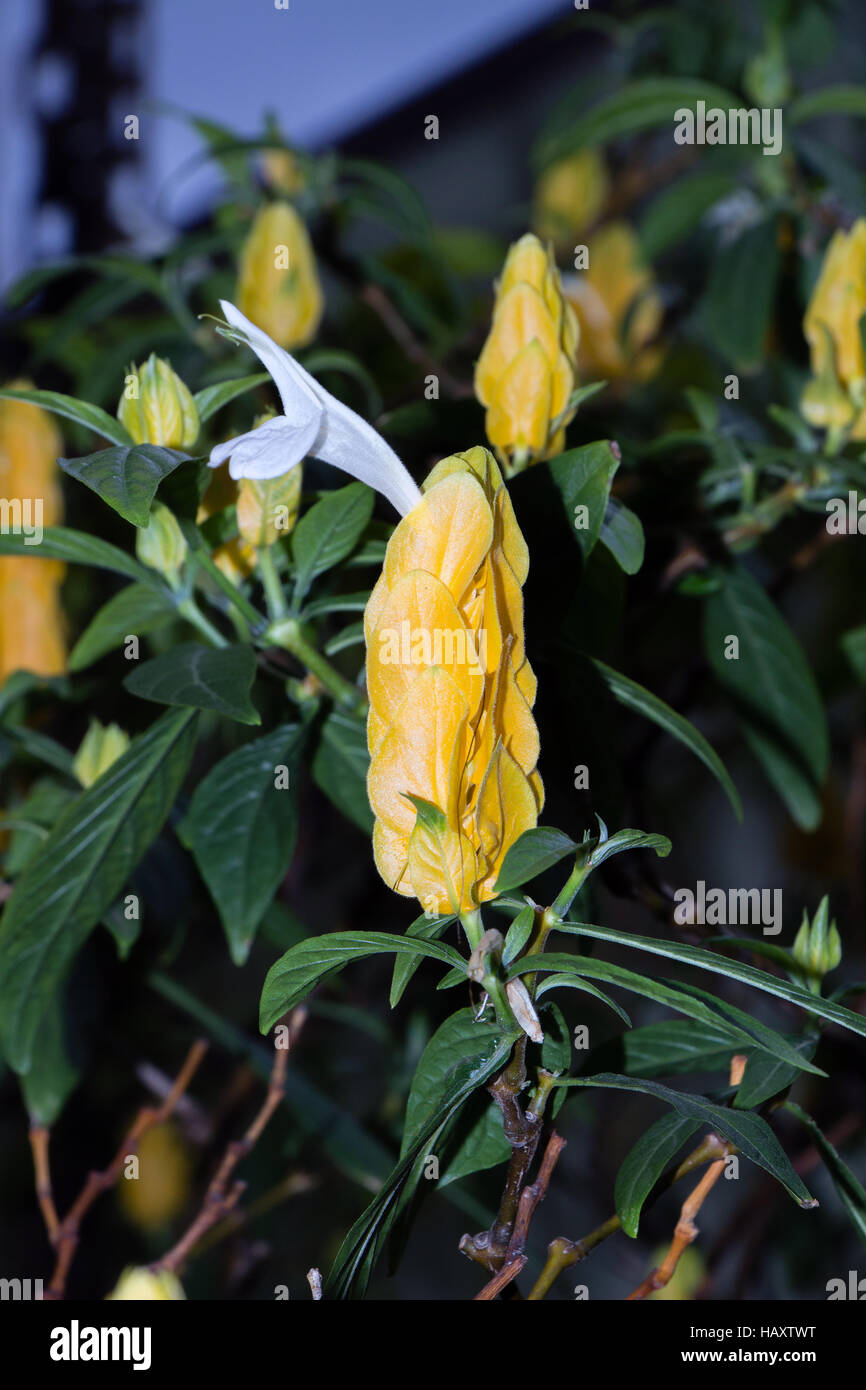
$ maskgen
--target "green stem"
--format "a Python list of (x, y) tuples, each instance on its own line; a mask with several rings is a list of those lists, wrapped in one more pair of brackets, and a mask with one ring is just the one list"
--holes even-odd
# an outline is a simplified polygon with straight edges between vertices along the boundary
[(209, 576), (237, 610), (255, 630), (265, 627), (266, 619), (246, 598), (232, 581), (222, 572), (213, 559), (203, 548), (194, 552), (195, 563)]
[(264, 589), (271, 622), (279, 622), (288, 616), (288, 606), (271, 547), (262, 547), (257, 549), (257, 565)]
[(480, 909), (476, 908), (464, 912), (459, 916), (472, 951), (476, 950), (482, 937), (484, 929), (481, 917)]
[(198, 608), (193, 597), (187, 597), (178, 604), (178, 612), (214, 646), (220, 648), (225, 648), (230, 644), (223, 635)]
[(354, 685), (347, 681), (303, 635), (301, 625), (295, 618), (285, 618), (269, 628), (265, 635), (267, 641), (292, 653), (321, 683), (339, 703), (361, 715), (366, 712), (367, 702)]

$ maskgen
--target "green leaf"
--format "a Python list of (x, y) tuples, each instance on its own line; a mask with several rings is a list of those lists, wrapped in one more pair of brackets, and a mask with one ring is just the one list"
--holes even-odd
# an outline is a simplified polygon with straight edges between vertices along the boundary
[(11, 555), (60, 559), (67, 563), (88, 565), (113, 571), (133, 580), (153, 586), (164, 587), (160, 578), (117, 547), (90, 535), (64, 527), (45, 527), (39, 546), (25, 544), (25, 538), (22, 534), (0, 533), (0, 555)]
[(632, 575), (639, 571), (643, 563), (645, 552), (645, 537), (641, 521), (636, 515), (616, 498), (609, 498), (598, 539), (608, 548), (625, 574)]
[(194, 395), (194, 402), (198, 413), (199, 419), (202, 424), (226, 405), (239, 396), (269, 381), (271, 376), (266, 372), (261, 372), (221, 382), (204, 388)]
[(384, 1242), (412, 1199), (422, 1175), (426, 1157), (433, 1150), (445, 1126), (456, 1116), (466, 1099), (482, 1086), (504, 1064), (513, 1044), (513, 1038), (503, 1038), (490, 1026), (480, 1025), (478, 1050), (468, 1052), (452, 1070), (434, 1109), (426, 1108), (426, 1117), (411, 1145), (401, 1158), (379, 1192), (345, 1238), (326, 1283), (325, 1297), (342, 1299), (363, 1297)]
[(491, 1024), (477, 1022), (471, 1009), (467, 1008), (459, 1011), (444, 1021), (432, 1035), (418, 1062), (407, 1099), (400, 1157), (405, 1157), (438, 1109), (452, 1084), (454, 1073), (468, 1067), (473, 1071), (502, 1039), (502, 1030)]
[(712, 106), (728, 109), (739, 104), (735, 94), (718, 85), (695, 79), (679, 77), (650, 77), (619, 86), (587, 111), (582, 111), (567, 128), (543, 133), (534, 158), (543, 166), (586, 146), (600, 144), (644, 130), (662, 128), (673, 134), (675, 112), (681, 108), (693, 109), (699, 100), (705, 101), (708, 108)]
[(64, 472), (85, 484), (125, 519), (140, 528), (147, 527), (152, 503), (160, 483), (190, 456), (180, 451), (148, 444), (110, 448), (81, 458), (57, 460)]
[(724, 790), (739, 820), (742, 820), (742, 806), (739, 795), (721, 759), (701, 733), (687, 720), (658, 697), (634, 681), (594, 657), (593, 662), (613, 695), (620, 703), (644, 716), (682, 743), (701, 760), (717, 779)]
[(213, 710), (245, 724), (260, 725), (261, 717), (249, 698), (256, 670), (255, 653), (251, 647), (241, 644), (215, 650), (195, 642), (180, 644), (140, 665), (125, 678), (124, 685), (132, 694), (158, 703)]
[[(798, 824), (807, 829), (813, 828), (820, 817), (819, 791), (826, 775), (829, 758), (829, 739), (825, 709), (813, 675), (797, 639), (760, 584), (742, 567), (719, 571), (720, 588), (706, 598), (704, 612), (704, 644), (707, 658), (720, 683), (733, 699), (749, 743)], [(739, 659), (725, 659), (728, 637), (738, 637)]]
[(373, 955), (391, 952), (415, 957), (419, 954), (439, 960), (450, 967), (465, 968), (465, 962), (454, 948), (440, 943), (376, 932), (347, 932), (329, 934), (308, 939), (289, 950), (271, 967), (265, 980), (260, 1007), (260, 1029), (265, 1034), (290, 1009), (303, 1000), (317, 983), (332, 971), (340, 969), (352, 961)]
[(23, 1073), (29, 1069), (43, 1016), (74, 956), (114, 900), (166, 819), (186, 773), (194, 742), (196, 718), (190, 711), (163, 714), (94, 784), (69, 804), (16, 883), (0, 922), (0, 1040), (11, 1067)]
[(675, 1113), (663, 1116), (646, 1131), (629, 1152), (618, 1171), (615, 1184), (615, 1209), (625, 1233), (633, 1239), (638, 1235), (640, 1214), (647, 1197), (670, 1162), (683, 1146), (702, 1126), (694, 1118)]
[(133, 443), (127, 430), (119, 421), (97, 406), (64, 394), (51, 391), (0, 388), (0, 399), (22, 400), (38, 405), (50, 412), (71, 420), (90, 429), (119, 446), (127, 446)]
[(627, 1073), (650, 1077), (716, 1071), (729, 1072), (731, 1059), (740, 1048), (733, 1043), (728, 1023), (718, 1019), (709, 1023), (691, 1020), (667, 1020), (633, 1029), (620, 1038)]
[(315, 577), (336, 565), (353, 550), (370, 520), (374, 502), (374, 492), (363, 483), (353, 482), (347, 486), (327, 494), (314, 504), (298, 523), (293, 534), (293, 552), (296, 568), (295, 604), (299, 605)]
[(533, 879), (579, 848), (576, 842), (559, 829), (538, 826), (525, 831), (506, 853), (495, 887), (496, 893), (503, 893), (520, 886)]
[(746, 965), (720, 957), (709, 951), (683, 943), (645, 937), (584, 923), (566, 922), (556, 925), (554, 930), (601, 940), (658, 955), (700, 968), (753, 986), (765, 992), (800, 1006), (808, 1012), (866, 1038), (866, 1018), (775, 976)]
[(540, 998), (546, 993), (553, 989), (562, 988), (569, 988), (584, 992), (596, 998), (620, 1017), (629, 1029), (633, 1026), (630, 1016), (624, 1009), (602, 991), (587, 981), (575, 975), (563, 972), (550, 975), (543, 980), (536, 990), (536, 997)]
[(85, 669), (111, 650), (121, 645), (128, 635), (143, 635), (165, 624), (175, 613), (175, 603), (172, 595), (168, 589), (137, 583), (133, 583), (120, 590), (99, 610), (75, 645), (69, 657), (69, 670), (75, 672)]
[(600, 537), (609, 501), (610, 487), (619, 462), (613, 452), (609, 441), (603, 440), (567, 451), (541, 466), (547, 469), (562, 500), (569, 523), (586, 561)]
[(866, 685), (866, 624), (854, 629), (851, 629), (844, 633), (840, 639), (840, 644), (851, 667), (859, 682)]
[[(397, 958), (394, 963), (390, 996), (390, 1005), (392, 1009), (398, 1004), (410, 980), (420, 966), (423, 956), (419, 953), (414, 959), (404, 955)], [(408, 939), (420, 939), (426, 941), (437, 940), (451, 924), (458, 920), (454, 915), (429, 918), (426, 914), (422, 914), (407, 928), (406, 935)]]
[[(292, 860), (298, 825), (296, 784), (303, 728), (296, 724), (287, 724), (238, 748), (219, 762), (197, 787), (181, 829), (182, 840), (190, 848), (221, 918), (234, 964), (244, 965), (257, 929)], [(277, 767), (285, 768), (289, 786), (276, 788)]]
[(737, 365), (744, 368), (755, 367), (762, 361), (774, 302), (780, 259), (777, 216), (773, 215), (742, 232), (736, 240), (721, 247), (715, 258), (704, 302), (704, 311), (708, 331), (716, 347)]
[(525, 904), (514, 918), (506, 934), (502, 954), (502, 963), (505, 967), (518, 956), (532, 934), (535, 922), (535, 910), (532, 904)]
[(679, 179), (653, 199), (644, 215), (639, 228), (642, 250), (646, 259), (651, 260), (689, 235), (712, 206), (736, 187), (736, 176), (731, 172), (699, 171)]
[(491, 1100), (481, 1109), (481, 1113), (462, 1138), (439, 1179), (439, 1188), (474, 1174), (500, 1165), (508, 1160), (512, 1152), (511, 1146), (505, 1136), (502, 1113), (497, 1104)]
[(805, 1126), (817, 1148), (862, 1243), (866, 1246), (866, 1190), (843, 1160), (836, 1149), (823, 1133), (815, 1121), (795, 1103), (787, 1101), (784, 1108), (795, 1116)]
[(79, 1082), (80, 1070), (71, 1057), (66, 1040), (66, 1023), (63, 981), (59, 981), (57, 994), (51, 1007), (47, 1008), (36, 1036), (31, 1068), (21, 1079), (22, 1094), (31, 1124), (52, 1127), (58, 1118), (68, 1098)]
[(366, 777), (369, 764), (365, 721), (339, 709), (334, 709), (322, 723), (319, 741), (311, 765), (312, 778), (342, 813), (347, 816), (368, 836), (372, 831), (374, 820), (367, 796)]
[(830, 114), (843, 114), (866, 117), (866, 86), (851, 84), (840, 84), (823, 88), (803, 94), (793, 101), (786, 112), (786, 118), (794, 125), (798, 125), (807, 120)]
[(653, 834), (634, 829), (624, 829), (617, 832), (612, 836), (607, 836), (605, 827), (604, 836), (595, 843), (586, 860), (586, 869), (591, 871), (599, 867), (603, 862), (619, 853), (639, 848), (655, 850), (658, 857), (667, 857), (671, 850), (671, 842), (667, 837), (657, 834)]
[[(745, 1072), (734, 1101), (734, 1106), (739, 1109), (754, 1109), (790, 1086), (799, 1077), (799, 1070), (787, 1061), (771, 1057), (767, 1052), (752, 1052), (749, 1056)], [(808, 1060), (812, 1059), (817, 1047), (817, 1038), (792, 1036), (787, 1041)]]
[(651, 1095), (672, 1107), (679, 1115), (710, 1126), (713, 1131), (735, 1144), (739, 1152), (769, 1173), (786, 1189), (797, 1204), (806, 1209), (818, 1205), (793, 1168), (775, 1133), (761, 1117), (751, 1112), (736, 1111), (709, 1101), (705, 1097), (673, 1090), (657, 1083), (618, 1075), (602, 1073), (592, 1077), (560, 1079), (556, 1084), (561, 1085), (625, 1090)]

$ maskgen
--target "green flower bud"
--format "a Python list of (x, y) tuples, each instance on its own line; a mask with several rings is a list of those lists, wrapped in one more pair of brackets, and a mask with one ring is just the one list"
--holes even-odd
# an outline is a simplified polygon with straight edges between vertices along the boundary
[(92, 719), (87, 732), (74, 758), (73, 769), (82, 787), (89, 787), (126, 751), (130, 743), (129, 735), (115, 723), (104, 727), (97, 719)]
[(146, 443), (184, 450), (194, 444), (199, 432), (200, 422), (193, 398), (186, 385), (166, 361), (151, 354), (144, 364), (129, 374), (117, 410), (117, 416), (137, 444)]
[(803, 982), (811, 992), (819, 994), (823, 976), (837, 967), (842, 959), (841, 941), (835, 921), (830, 922), (828, 898), (825, 894), (810, 924), (806, 911), (793, 945), (793, 956), (802, 971)]
[(148, 527), (138, 530), (136, 537), (136, 555), (141, 562), (163, 574), (173, 588), (179, 583), (179, 572), (184, 562), (188, 547), (180, 526), (172, 512), (163, 504), (157, 501), (153, 504)]

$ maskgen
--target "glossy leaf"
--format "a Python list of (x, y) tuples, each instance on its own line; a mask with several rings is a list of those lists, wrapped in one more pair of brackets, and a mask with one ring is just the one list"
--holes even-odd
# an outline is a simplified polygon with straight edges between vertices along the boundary
[(162, 626), (176, 614), (174, 597), (166, 587), (134, 583), (125, 587), (112, 597), (93, 618), (71, 651), (68, 664), (71, 671), (79, 671), (87, 668), (108, 652), (120, 646), (128, 635), (141, 636)]
[(149, 521), (151, 505), (161, 482), (181, 464), (189, 460), (190, 456), (180, 451), (148, 444), (116, 447), (78, 458), (57, 460), (63, 471), (86, 485), (125, 519), (140, 528), (146, 527)]
[(245, 724), (258, 725), (262, 718), (250, 701), (250, 693), (256, 669), (255, 653), (251, 647), (242, 645), (216, 649), (190, 642), (176, 645), (168, 651), (140, 664), (123, 680), (127, 690), (141, 698), (164, 704), (211, 710)]
[(615, 1207), (625, 1233), (634, 1239), (638, 1234), (640, 1215), (645, 1202), (659, 1178), (682, 1147), (702, 1126), (692, 1117), (674, 1113), (662, 1116), (646, 1131), (631, 1149), (618, 1170), (614, 1191)]
[(292, 539), (296, 570), (295, 585), (295, 604), (299, 605), (316, 576), (331, 568), (349, 555), (359, 540), (371, 517), (374, 501), (374, 492), (361, 482), (354, 482), (324, 496), (309, 509), (297, 524)]
[(45, 410), (84, 426), (121, 447), (131, 445), (132, 441), (125, 427), (115, 418), (94, 404), (57, 392), (39, 390), (0, 388), (0, 399), (20, 400), (41, 406)]

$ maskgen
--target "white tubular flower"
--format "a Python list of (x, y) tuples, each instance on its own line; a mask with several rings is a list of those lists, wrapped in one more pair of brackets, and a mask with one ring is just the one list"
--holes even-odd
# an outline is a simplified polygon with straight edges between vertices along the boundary
[(236, 340), (247, 343), (271, 375), (280, 396), (284, 413), (257, 428), (215, 447), (210, 454), (209, 467), (216, 468), (230, 458), (229, 472), (232, 478), (268, 479), (284, 475), (309, 455), (335, 466), (377, 490), (404, 516), (421, 500), (421, 493), (394, 451), (376, 431), (356, 413), (328, 393), (298, 362), (228, 301), (221, 300), (222, 310)]

